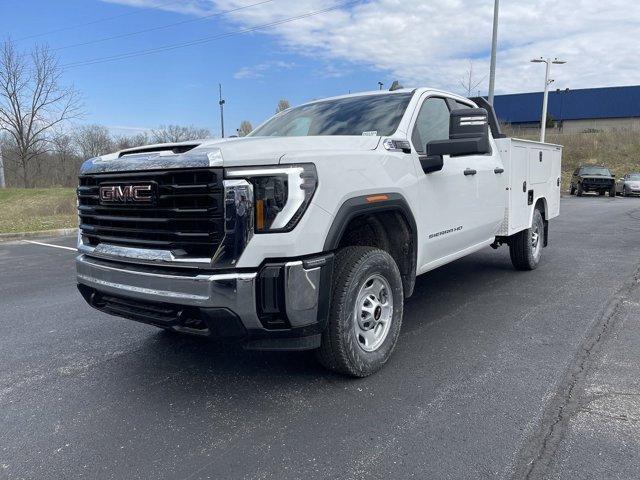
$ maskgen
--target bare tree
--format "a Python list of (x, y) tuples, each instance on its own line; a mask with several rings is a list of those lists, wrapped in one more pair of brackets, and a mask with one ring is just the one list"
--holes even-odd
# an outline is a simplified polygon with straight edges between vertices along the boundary
[(73, 138), (68, 134), (64, 132), (59, 132), (50, 140), (53, 146), (53, 150), (52, 154), (57, 165), (56, 169), (57, 177), (55, 181), (63, 185), (72, 185), (75, 183), (79, 168), (83, 159), (77, 155), (74, 144)]
[(142, 146), (149, 144), (150, 140), (148, 134), (144, 132), (130, 136), (118, 136), (113, 139), (114, 145), (114, 150), (122, 150)]
[(249, 121), (245, 120), (243, 121), (242, 121), (238, 130), (238, 133), (240, 137), (244, 137), (248, 135), (253, 129), (252, 125)]
[(281, 112), (289, 108), (290, 108), (290, 104), (288, 100), (286, 99), (283, 99), (279, 100), (276, 110), (276, 114)]
[(78, 92), (71, 86), (61, 86), (62, 70), (55, 57), (47, 47), (36, 47), (29, 56), (18, 52), (11, 41), (7, 40), (2, 45), (0, 55), (0, 131), (7, 131), (15, 144), (17, 160), (21, 170), (22, 182), (26, 188), (33, 184), (29, 177), (29, 167), (34, 159), (51, 149), (48, 135), (53, 127), (81, 115), (81, 104)]
[(113, 149), (113, 143), (108, 128), (101, 125), (92, 124), (79, 127), (74, 134), (74, 142), (81, 157), (86, 160), (87, 159), (110, 153)]
[(465, 76), (460, 81), (460, 85), (462, 86), (467, 97), (471, 97), (478, 86), (482, 84), (486, 78), (486, 75), (479, 80), (474, 77), (474, 68), (473, 61), (469, 59), (468, 64), (468, 68)]
[(190, 126), (168, 125), (162, 125), (157, 129), (152, 130), (151, 135), (152, 141), (155, 143), (173, 143), (206, 138), (210, 137), (212, 133), (207, 129)]

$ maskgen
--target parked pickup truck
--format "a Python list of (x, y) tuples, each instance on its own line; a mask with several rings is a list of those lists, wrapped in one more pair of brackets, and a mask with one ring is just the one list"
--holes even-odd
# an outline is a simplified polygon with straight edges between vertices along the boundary
[(549, 220), (559, 214), (561, 146), (507, 138), (501, 133), (492, 108), (482, 99), (473, 100), (426, 87), (350, 95), (315, 101), (279, 113), (244, 138), (199, 141), (141, 147), (91, 159), (82, 164), (78, 190), (80, 229), (78, 241), (77, 276), (79, 290), (90, 305), (102, 311), (177, 332), (239, 340), (249, 349), (291, 350), (314, 349), (320, 362), (328, 368), (353, 376), (367, 376), (386, 364), (400, 335), (404, 300), (412, 294), (417, 276), (489, 246), (508, 245), (512, 263), (517, 270), (535, 270), (547, 243)]

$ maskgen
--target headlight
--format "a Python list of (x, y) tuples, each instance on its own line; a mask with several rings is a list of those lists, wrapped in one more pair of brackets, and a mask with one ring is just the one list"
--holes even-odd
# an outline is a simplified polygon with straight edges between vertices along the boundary
[(255, 204), (255, 233), (284, 232), (292, 230), (305, 212), (312, 198), (318, 183), (316, 170), (314, 164), (297, 164), (284, 166), (264, 167), (254, 167), (225, 169), (226, 178), (244, 178), (253, 185)]

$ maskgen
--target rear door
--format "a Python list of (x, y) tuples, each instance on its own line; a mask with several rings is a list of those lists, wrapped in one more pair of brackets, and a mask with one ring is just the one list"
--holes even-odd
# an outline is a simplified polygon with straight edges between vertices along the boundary
[[(469, 155), (461, 157), (466, 162), (467, 168), (476, 171), (477, 190), (475, 191), (474, 208), (474, 214), (477, 231), (476, 239), (479, 243), (495, 236), (504, 219), (506, 203), (506, 187), (507, 181), (501, 156), (495, 143), (491, 136), (491, 153), (482, 155)], [(457, 100), (449, 99), (451, 109), (462, 108), (473, 108), (473, 106)]]

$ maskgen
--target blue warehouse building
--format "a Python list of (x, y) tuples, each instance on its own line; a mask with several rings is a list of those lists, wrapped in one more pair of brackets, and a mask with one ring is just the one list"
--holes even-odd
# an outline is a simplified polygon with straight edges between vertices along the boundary
[[(631, 129), (640, 130), (640, 86), (635, 86), (577, 89), (549, 90), (548, 113), (555, 123), (555, 128), (567, 133), (605, 131), (615, 129)], [(522, 128), (539, 128), (542, 108), (543, 92), (500, 95), (494, 96), (494, 106), (500, 122)]]

